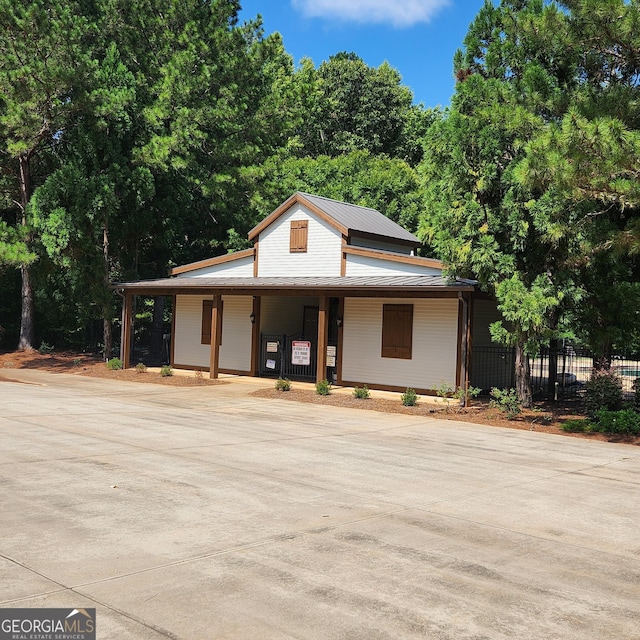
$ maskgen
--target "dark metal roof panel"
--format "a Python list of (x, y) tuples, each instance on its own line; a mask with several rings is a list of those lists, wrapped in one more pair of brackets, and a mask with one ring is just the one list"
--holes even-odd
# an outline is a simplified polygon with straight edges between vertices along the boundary
[(192, 289), (196, 290), (209, 289), (254, 290), (258, 289), (341, 290), (361, 290), (408, 289), (453, 289), (466, 290), (473, 289), (476, 281), (461, 279), (454, 280), (438, 275), (417, 276), (411, 275), (397, 275), (393, 276), (309, 277), (258, 277), (252, 278), (230, 277), (190, 277), (170, 278), (120, 283), (113, 283), (112, 288), (129, 290), (160, 289)]
[(360, 206), (302, 192), (299, 192), (301, 196), (323, 211), (341, 225), (353, 231), (387, 237), (413, 243), (417, 245), (421, 244), (420, 240), (414, 235), (375, 209)]

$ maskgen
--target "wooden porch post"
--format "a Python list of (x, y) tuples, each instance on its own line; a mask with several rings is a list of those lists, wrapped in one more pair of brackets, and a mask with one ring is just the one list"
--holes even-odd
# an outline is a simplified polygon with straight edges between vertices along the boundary
[(470, 302), (469, 298), (465, 293), (459, 292), (459, 299), (461, 316), (459, 337), (460, 343), (460, 349), (459, 358), (460, 368), (457, 377), (456, 384), (464, 389), (464, 394), (460, 401), (461, 406), (466, 407), (468, 403), (469, 371), (470, 361), (471, 333), (471, 325)]
[(133, 295), (126, 291), (123, 301), (121, 328), (120, 360), (124, 369), (128, 369), (130, 365), (132, 329), (133, 319), (132, 306)]
[(219, 357), (222, 327), (222, 299), (220, 295), (213, 295), (211, 326), (210, 359), (209, 377), (217, 380), (219, 371)]
[(316, 383), (326, 379), (326, 355), (328, 340), (328, 321), (330, 301), (329, 297), (321, 297), (319, 301), (318, 324), (317, 359)]
[[(468, 295), (468, 304), (467, 325), (466, 329), (467, 333), (467, 357), (465, 389), (466, 391), (469, 389), (472, 372), (472, 352), (473, 346), (472, 341), (474, 313), (474, 297), (473, 292)], [(468, 396), (465, 397), (466, 403), (468, 405)]]
[(260, 369), (260, 365), (259, 361), (260, 355), (260, 320), (261, 296), (253, 296), (253, 303), (252, 312), (253, 316), (251, 354), (251, 376), (258, 376)]

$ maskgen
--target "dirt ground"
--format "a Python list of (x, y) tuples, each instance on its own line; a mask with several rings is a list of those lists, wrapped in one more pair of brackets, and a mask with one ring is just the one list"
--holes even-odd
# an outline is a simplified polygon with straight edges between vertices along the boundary
[(224, 380), (210, 380), (207, 371), (200, 375), (186, 376), (167, 376), (163, 377), (157, 372), (149, 371), (141, 372), (133, 368), (125, 370), (109, 370), (102, 359), (91, 354), (68, 352), (56, 352), (49, 354), (40, 354), (37, 350), (32, 351), (0, 353), (0, 381), (4, 378), (10, 378), (10, 370), (20, 368), (45, 370), (52, 372), (137, 382), (160, 384), (170, 386), (191, 386), (225, 384)]
[[(498, 427), (534, 431), (570, 437), (622, 443), (640, 446), (640, 437), (612, 436), (601, 434), (567, 433), (560, 428), (567, 419), (583, 417), (579, 401), (555, 402), (537, 402), (533, 409), (524, 411), (513, 420), (508, 420), (498, 409), (490, 407), (487, 399), (474, 399), (470, 407), (460, 408), (454, 404), (446, 406), (423, 399), (415, 407), (404, 407), (399, 400), (376, 397), (376, 391), (372, 390), (370, 399), (357, 399), (346, 393), (332, 393), (327, 396), (319, 396), (311, 389), (296, 389), (293, 381), (291, 391), (284, 392), (274, 389), (263, 389), (252, 393), (253, 397), (272, 398), (323, 405), (349, 407), (392, 413), (396, 413), (470, 422)], [(142, 373), (133, 368), (126, 370), (109, 370), (103, 360), (92, 355), (69, 352), (55, 352), (51, 354), (41, 354), (37, 351), (0, 353), (0, 381), (10, 379), (10, 370), (19, 368), (38, 369), (60, 373), (172, 386), (191, 386), (229, 384), (223, 380), (210, 380), (205, 372), (201, 374), (161, 377), (159, 373), (150, 371)]]

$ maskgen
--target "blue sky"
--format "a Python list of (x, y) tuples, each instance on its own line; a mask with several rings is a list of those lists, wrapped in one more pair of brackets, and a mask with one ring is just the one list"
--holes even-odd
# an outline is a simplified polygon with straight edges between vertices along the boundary
[(341, 51), (356, 52), (368, 65), (377, 67), (385, 60), (400, 72), (404, 84), (412, 88), (415, 103), (423, 102), (426, 107), (447, 106), (454, 91), (452, 63), (455, 50), (461, 46), (469, 26), (485, 0), (241, 0), (241, 21), (253, 18), (258, 14), (262, 15), (265, 33), (281, 32), (285, 47), (297, 65), (303, 57), (310, 57), (317, 67), (322, 61)]

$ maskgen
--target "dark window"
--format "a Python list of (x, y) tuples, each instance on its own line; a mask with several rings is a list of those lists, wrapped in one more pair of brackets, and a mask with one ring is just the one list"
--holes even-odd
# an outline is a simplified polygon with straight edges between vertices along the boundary
[(308, 220), (293, 220), (290, 224), (290, 252), (307, 252), (308, 224)]
[(388, 304), (383, 304), (383, 310), (382, 333), (382, 349), (381, 356), (387, 358), (412, 359), (413, 308), (413, 305)]

